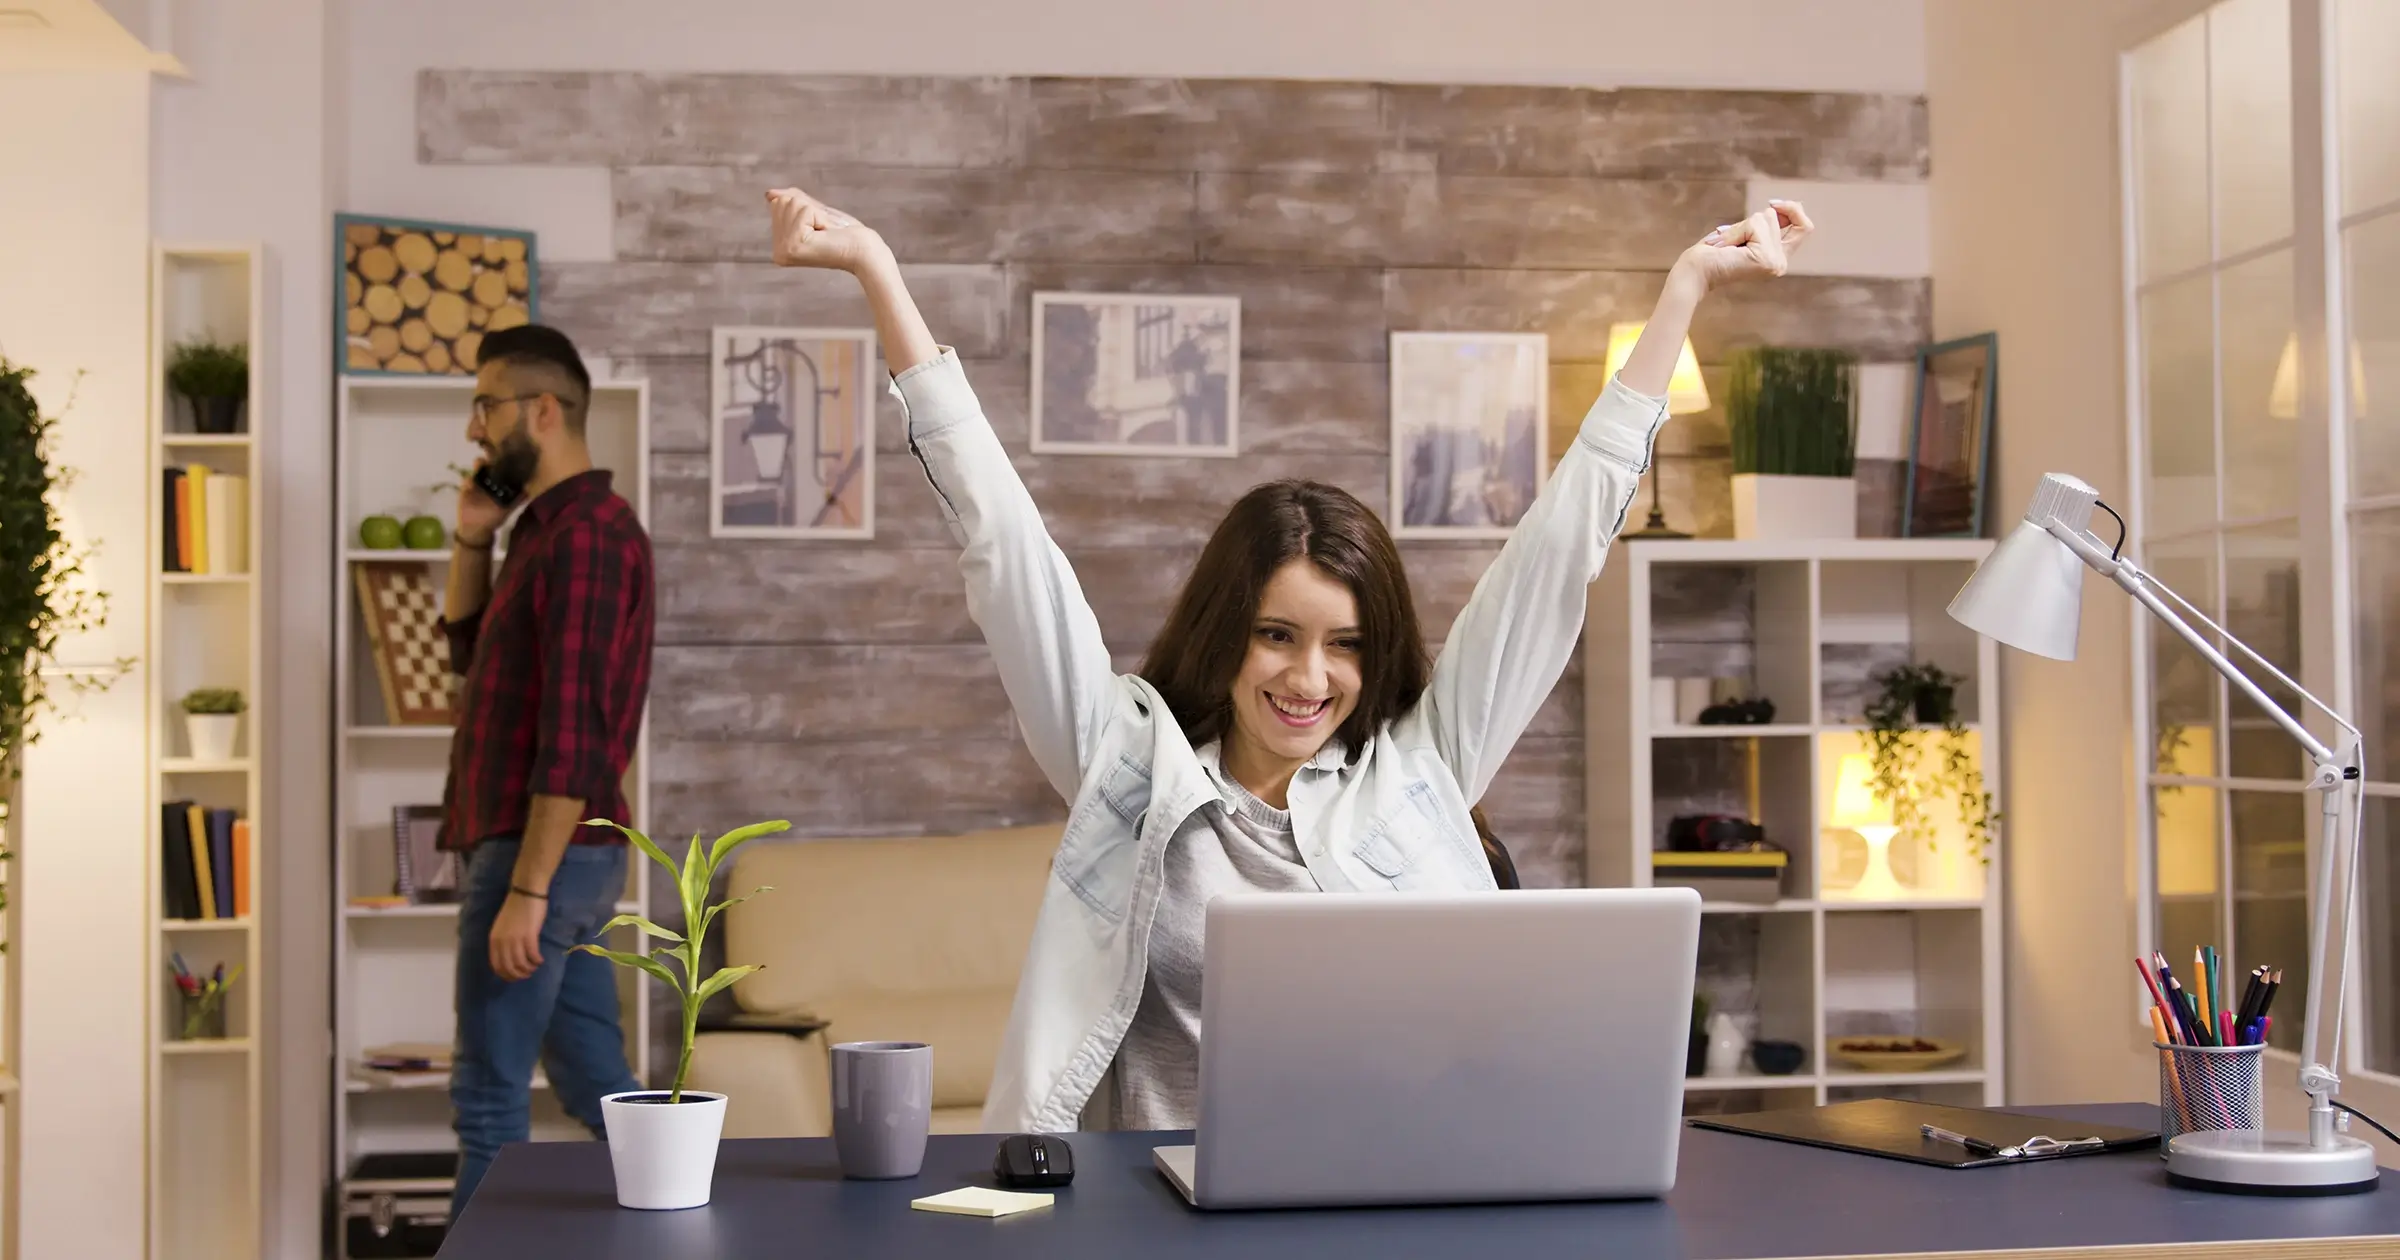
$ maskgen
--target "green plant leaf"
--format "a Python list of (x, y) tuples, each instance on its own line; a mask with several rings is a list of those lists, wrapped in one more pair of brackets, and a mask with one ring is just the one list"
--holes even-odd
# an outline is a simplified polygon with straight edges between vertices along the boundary
[(659, 963), (645, 955), (613, 950), (591, 944), (582, 944), (574, 947), (575, 951), (597, 955), (617, 964), (642, 970), (667, 984), (679, 994), (687, 992), (682, 982)]
[(694, 833), (686, 853), (679, 877), (679, 893), (687, 925), (701, 921), (710, 884), (711, 869), (708, 863), (707, 850), (698, 833)]
[(621, 833), (643, 854), (667, 869), (671, 875), (676, 872), (676, 866), (656, 844), (640, 832), (611, 820), (595, 818), (585, 820), (582, 825), (597, 827), (613, 827)]
[(714, 842), (709, 855), (709, 861), (712, 872), (739, 845), (763, 835), (786, 831), (791, 825), (787, 819), (751, 824), (723, 834)]
[(711, 975), (698, 991), (697, 1000), (704, 1002), (749, 974), (763, 969), (763, 965), (754, 964), (723, 968)]
[(732, 906), (746, 901), (759, 893), (772, 890), (772, 886), (761, 886), (742, 896), (729, 898), (706, 909), (702, 922), (703, 936), (708, 926), (712, 925), (716, 917)]
[(604, 933), (622, 926), (636, 927), (646, 935), (678, 944), (684, 943), (684, 936), (659, 926), (636, 914), (620, 914), (607, 922), (600, 930)]

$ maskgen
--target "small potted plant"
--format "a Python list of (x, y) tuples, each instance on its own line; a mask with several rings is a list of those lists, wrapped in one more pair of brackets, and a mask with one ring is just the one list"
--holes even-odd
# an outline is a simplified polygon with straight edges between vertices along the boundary
[[(1890, 805), (1896, 840), (1935, 842), (1929, 804), (1944, 797), (1955, 801), (1969, 854), (1988, 866), (1993, 829), (2001, 819), (1967, 743), (1968, 732), (1957, 708), (1956, 689), (1965, 679), (1927, 661), (1893, 667), (1873, 676), (1880, 691), (1864, 710), (1871, 752), (1872, 784), (1876, 797)], [(1939, 758), (1931, 769), (1920, 765), (1923, 727), (1940, 727)]]
[(186, 400), (192, 414), (194, 431), (206, 434), (229, 434), (239, 430), (250, 383), (246, 346), (221, 344), (204, 338), (176, 345), (167, 368), (167, 383), (174, 394)]
[(229, 688), (200, 688), (187, 693), (181, 700), (191, 758), (204, 762), (228, 762), (234, 760), (239, 718), (246, 707), (241, 691)]
[[(760, 966), (727, 966), (703, 978), (700, 970), (704, 933), (722, 911), (767, 888), (710, 905), (707, 901), (716, 870), (741, 843), (790, 828), (787, 820), (755, 823), (723, 834), (711, 844), (695, 834), (680, 867), (641, 832), (601, 818), (583, 825), (616, 827), (640, 852), (673, 875), (684, 911), (685, 933), (678, 934), (633, 914), (619, 915), (603, 927), (603, 933), (625, 925), (669, 944), (655, 955), (620, 951), (586, 943), (575, 948), (646, 973), (666, 984), (680, 998), (680, 1044), (674, 1076), (667, 1090), (639, 1090), (609, 1095), (601, 1099), (618, 1203), (630, 1209), (677, 1209), (708, 1204), (726, 1102), (725, 1094), (685, 1090), (701, 1008), (705, 1002)], [(679, 964), (680, 975), (658, 960), (662, 956)]]

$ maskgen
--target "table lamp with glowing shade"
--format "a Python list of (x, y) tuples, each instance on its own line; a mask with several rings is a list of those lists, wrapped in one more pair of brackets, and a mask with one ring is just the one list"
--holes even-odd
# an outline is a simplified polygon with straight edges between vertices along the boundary
[[(2109, 578), (2171, 630), (2308, 753), (2315, 767), (2305, 786), (2321, 795), (2323, 818), (2311, 903), (2310, 989), (2298, 1082), (2310, 1101), (2306, 1133), (2248, 1130), (2177, 1133), (2167, 1144), (2168, 1177), (2178, 1185), (2226, 1192), (2284, 1195), (2342, 1194), (2371, 1190), (2379, 1178), (2372, 1145), (2336, 1130), (2338, 1075), (2325, 1061), (2327, 1044), (2338, 1044), (2351, 934), (2344, 931), (2339, 970), (2328, 969), (2332, 923), (2350, 924), (2355, 901), (2361, 737), (2356, 727), (2123, 555), (2124, 524), (2092, 487), (2070, 475), (2045, 474), (2024, 517), (1986, 558), (1947, 608), (1950, 615), (1968, 628), (2020, 650), (2066, 662), (2075, 657), (2083, 573), (2087, 567)], [(2212, 636), (2331, 720), (2342, 732), (2334, 746), (2322, 741), (2212, 643)], [(2087, 528), (2095, 507), (2117, 519), (2120, 537), (2112, 547)], [(2323, 1036), (2327, 1005), (2337, 1032), (2330, 1041)]]
[(1839, 895), (1844, 899), (1869, 900), (1898, 900), (1909, 892), (1895, 877), (1889, 861), (1890, 842), (1897, 831), (1890, 804), (1879, 797), (1873, 787), (1873, 774), (1868, 756), (1860, 753), (1847, 753), (1840, 760), (1831, 814), (1825, 823), (1828, 827), (1856, 831), (1867, 844), (1867, 868), (1859, 882)]
[[(1711, 403), (1688, 336), (1683, 341), (1668, 389), (1668, 410), (1671, 415), (1689, 414), (1707, 410)], [(1645, 325), (1640, 322), (1612, 324), (1607, 354), (1606, 379), (1613, 380), (1637, 343)], [(1659, 473), (1654, 467), (1652, 471), (1652, 504), (1646, 523), (1641, 530), (1625, 535), (1630, 538), (1689, 538), (1689, 534), (1669, 529), (1660, 506)]]

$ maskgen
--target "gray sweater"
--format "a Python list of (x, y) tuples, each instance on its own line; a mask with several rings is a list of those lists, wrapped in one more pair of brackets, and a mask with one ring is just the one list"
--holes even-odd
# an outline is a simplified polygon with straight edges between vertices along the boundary
[(1146, 985), (1116, 1058), (1114, 1127), (1131, 1130), (1190, 1129), (1196, 1127), (1204, 923), (1207, 903), (1216, 896), (1237, 892), (1315, 892), (1320, 888), (1301, 858), (1290, 816), (1253, 796), (1219, 769), (1218, 749), (1214, 745), (1198, 751), (1226, 796), (1203, 810), (1210, 824), (1206, 836), (1193, 831), (1169, 844), (1164, 855), (1163, 888), (1150, 938)]

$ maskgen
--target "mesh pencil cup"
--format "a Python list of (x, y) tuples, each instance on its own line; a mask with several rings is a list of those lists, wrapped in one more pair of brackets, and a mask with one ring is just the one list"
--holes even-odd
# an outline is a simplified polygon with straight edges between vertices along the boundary
[(2181, 1132), (2256, 1130), (2263, 1128), (2263, 1044), (2223, 1047), (2153, 1043), (2159, 1053), (2159, 1095), (2162, 1114), (2160, 1156), (2166, 1158), (2168, 1143)]

